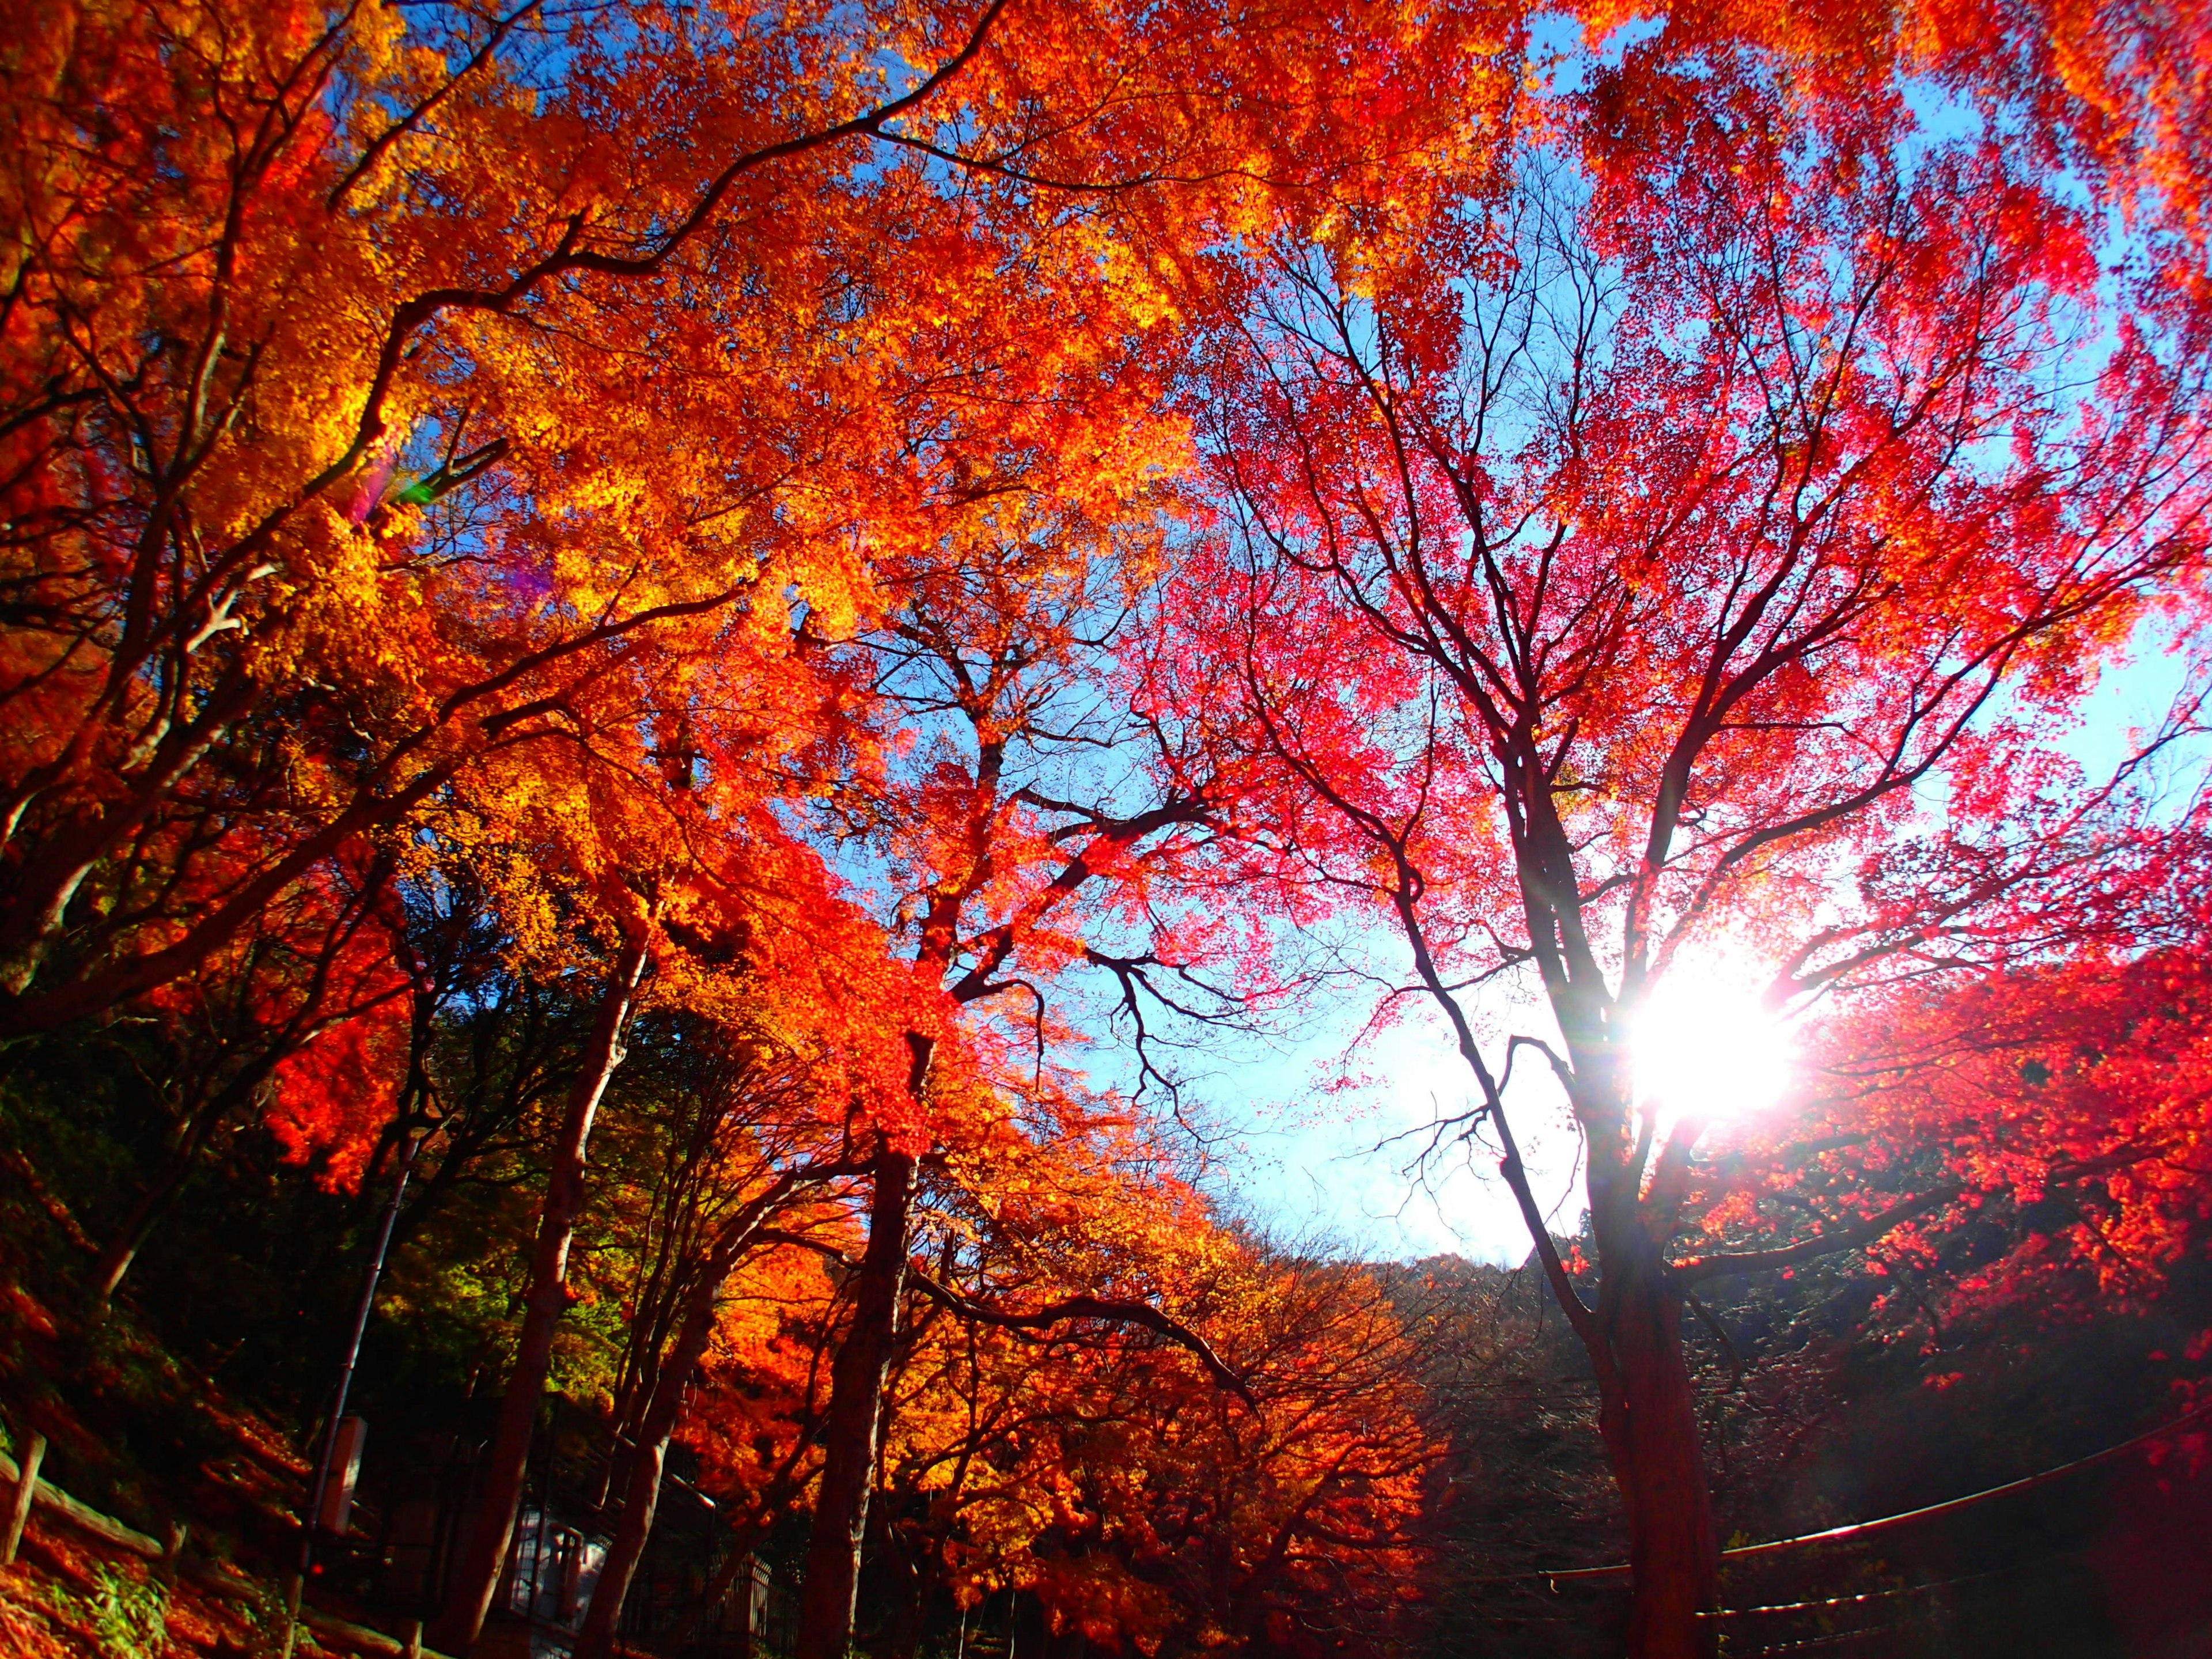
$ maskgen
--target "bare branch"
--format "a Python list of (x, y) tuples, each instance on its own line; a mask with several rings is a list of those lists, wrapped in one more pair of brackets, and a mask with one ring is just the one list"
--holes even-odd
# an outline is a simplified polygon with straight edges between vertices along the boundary
[(1719, 1254), (1698, 1257), (1673, 1266), (1668, 1272), (1676, 1284), (1686, 1285), (1725, 1274), (1753, 1273), (1783, 1267), (1875, 1243), (1895, 1227), (1943, 1205), (1960, 1194), (1960, 1188), (1944, 1187), (1901, 1202), (1858, 1223), (1769, 1250)]

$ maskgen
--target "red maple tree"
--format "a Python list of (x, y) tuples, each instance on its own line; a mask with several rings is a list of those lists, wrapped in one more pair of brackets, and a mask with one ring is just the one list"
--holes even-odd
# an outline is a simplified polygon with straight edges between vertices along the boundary
[[(1705, 951), (1765, 976), (1774, 1002), (1848, 989), (1930, 939), (1990, 941), (2033, 902), (2058, 906), (2069, 825), (2048, 744), (2111, 650), (2154, 605), (2200, 595), (2209, 471), (2201, 364), (2154, 314), (2127, 309), (2103, 337), (2091, 225), (1994, 147), (1929, 136), (1908, 149), (1886, 118), (1815, 130), (1796, 118), (1787, 66), (1739, 60), (1710, 82), (1565, 99), (1503, 191), (1485, 174), (1395, 260), (1360, 245), (1277, 244), (1255, 301), (1218, 339), (1206, 422), (1221, 518), (1177, 587), (1188, 647), (1156, 659), (1152, 706), (1214, 728), (1222, 751), (1274, 768), (1278, 817), (1251, 856), (1265, 879), (1371, 907), (1395, 928), (1468, 1066), (1475, 1103), (1445, 1134), (1487, 1137), (1600, 1384), (1601, 1425), (1629, 1520), (1638, 1656), (1704, 1651), (1719, 1557), (1678, 1326), (1684, 1272), (1677, 1249), (1708, 1109), (1688, 1098), (1665, 1125), (1636, 1085), (1633, 1034), (1659, 983)], [(1516, 1058), (1549, 1068), (1580, 1131), (1598, 1284), (1586, 1301), (1553, 1244), (1515, 1139), (1505, 1087)], [(1517, 980), (1542, 998), (1558, 1034), (1492, 1031), (1477, 994)], [(1896, 1208), (1793, 1246), (1802, 1254), (1860, 1245), (1941, 1197), (1917, 1192)]]

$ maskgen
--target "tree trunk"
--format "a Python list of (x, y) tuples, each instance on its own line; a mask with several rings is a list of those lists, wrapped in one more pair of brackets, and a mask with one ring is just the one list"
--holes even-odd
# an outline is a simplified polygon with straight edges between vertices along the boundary
[[(847, 1659), (854, 1622), (858, 1576), (879, 1443), (883, 1389), (897, 1334), (907, 1262), (908, 1217), (917, 1159), (887, 1149), (877, 1158), (868, 1243), (857, 1278), (854, 1322), (833, 1362), (831, 1397), (825, 1425), (824, 1462), (806, 1558), (795, 1659)], [(918, 1051), (917, 1072), (927, 1063), (927, 1051)]]
[(1641, 1264), (1631, 1271), (1606, 1333), (1614, 1377), (1601, 1391), (1601, 1427), (1628, 1520), (1633, 1600), (1629, 1652), (1632, 1659), (1703, 1659), (1717, 1650), (1712, 1620), (1702, 1616), (1717, 1606), (1719, 1553), (1690, 1379), (1682, 1353), (1677, 1303), (1659, 1273)]
[(481, 1633), (510, 1549), (536, 1416), (548, 1372), (556, 1329), (567, 1304), (566, 1269), (574, 1231), (583, 1207), (588, 1145), (597, 1107), (623, 1055), (621, 1036), (647, 957), (647, 932), (641, 926), (630, 928), (603, 995), (576, 1077), (569, 1091), (532, 1258), (518, 1352), (495, 1430), (477, 1515), (461, 1550), (459, 1567), (440, 1620), (436, 1645), (451, 1653), (465, 1653)]
[(0, 1568), (13, 1565), (33, 1504), (47, 1442), (44, 1433), (32, 1430), (19, 1453), (20, 1463), (3, 1531), (0, 1533)]
[(141, 1195), (120, 1228), (96, 1259), (92, 1273), (92, 1305), (95, 1316), (103, 1315), (146, 1242), (183, 1189), (195, 1169), (204, 1138), (195, 1124), (182, 1144), (170, 1153), (159, 1174)]
[(94, 1316), (103, 1316), (110, 1302), (154, 1231), (184, 1190), (215, 1127), (227, 1118), (232, 1108), (258, 1088), (270, 1066), (253, 1066), (246, 1075), (204, 1101), (193, 1111), (157, 1176), (141, 1195), (118, 1232), (97, 1257), (92, 1273)]
[(653, 1524), (670, 1438), (680, 1415), (690, 1379), (704, 1352), (713, 1331), (717, 1297), (728, 1272), (709, 1276), (693, 1290), (674, 1348), (659, 1369), (653, 1390), (635, 1433), (619, 1519), (574, 1650), (573, 1659), (605, 1659), (611, 1655), (621, 1609)]

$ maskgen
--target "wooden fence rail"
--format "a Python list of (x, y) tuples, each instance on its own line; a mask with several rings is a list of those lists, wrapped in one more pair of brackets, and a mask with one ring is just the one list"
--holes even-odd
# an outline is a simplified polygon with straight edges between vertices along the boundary
[[(153, 1563), (163, 1577), (185, 1577), (206, 1591), (240, 1604), (276, 1604), (276, 1596), (232, 1569), (181, 1556), (187, 1530), (182, 1526), (173, 1527), (166, 1543), (90, 1507), (35, 1474), (37, 1459), (29, 1457), (34, 1474), (26, 1504), (21, 1468), (6, 1453), (0, 1453), (0, 1479), (14, 1500), (9, 1511), (26, 1515), (37, 1507), (118, 1549)], [(305, 1607), (300, 1619), (325, 1644), (376, 1659), (447, 1659), (420, 1644), (419, 1626), (404, 1640)]]

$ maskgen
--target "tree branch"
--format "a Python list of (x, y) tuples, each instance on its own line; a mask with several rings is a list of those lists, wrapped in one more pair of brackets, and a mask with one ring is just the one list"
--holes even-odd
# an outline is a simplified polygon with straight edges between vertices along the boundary
[(926, 1294), (961, 1315), (991, 1325), (1016, 1329), (1035, 1328), (1076, 1319), (1092, 1319), (1143, 1326), (1190, 1351), (1218, 1383), (1237, 1395), (1256, 1413), (1260, 1408), (1246, 1382), (1225, 1364), (1202, 1336), (1171, 1316), (1146, 1304), (1079, 1294), (1027, 1313), (1011, 1313), (975, 1302), (909, 1264), (908, 1279)]
[(1719, 1254), (1695, 1258), (1669, 1267), (1670, 1277), (1679, 1285), (1690, 1285), (1724, 1274), (1753, 1273), (1783, 1267), (1875, 1243), (1896, 1226), (1943, 1205), (1959, 1194), (1960, 1188), (1944, 1187), (1903, 1201), (1861, 1222), (1785, 1246), (1762, 1251)]
[[(1174, 1317), (1146, 1304), (1082, 1294), (1066, 1297), (1034, 1310), (1017, 1313), (989, 1307), (945, 1285), (910, 1259), (907, 1269), (907, 1282), (940, 1304), (969, 1319), (1009, 1329), (1033, 1329), (1080, 1318), (1139, 1325), (1165, 1337), (1192, 1352), (1217, 1382), (1240, 1399), (1257, 1414), (1261, 1407), (1244, 1379), (1227, 1365), (1203, 1337)], [(813, 1251), (857, 1272), (857, 1266), (830, 1243), (808, 1236), (763, 1228), (754, 1237)]]

